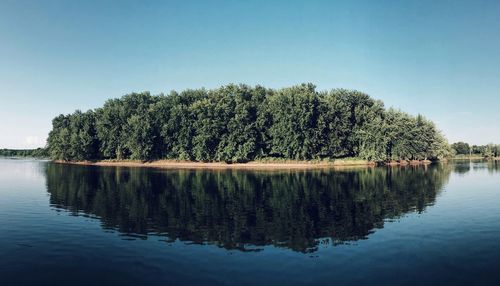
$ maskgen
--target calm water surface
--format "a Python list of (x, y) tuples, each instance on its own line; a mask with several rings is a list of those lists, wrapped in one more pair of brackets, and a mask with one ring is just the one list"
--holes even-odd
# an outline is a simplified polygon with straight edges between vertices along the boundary
[(257, 285), (437, 285), (498, 285), (500, 277), (500, 167), (494, 162), (459, 162), (422, 167), (378, 168), (338, 171), (314, 170), (303, 171), (169, 170), (137, 168), (68, 166), (41, 161), (0, 159), (0, 285)]

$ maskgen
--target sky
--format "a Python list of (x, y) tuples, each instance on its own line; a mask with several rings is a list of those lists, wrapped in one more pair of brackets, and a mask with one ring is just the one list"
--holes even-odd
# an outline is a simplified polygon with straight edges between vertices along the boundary
[(149, 91), (154, 94), (190, 88), (213, 88), (230, 83), (257, 84), (277, 88), (308, 82), (314, 83), (320, 91), (338, 88), (356, 89), (384, 102), (386, 107), (393, 107), (412, 114), (421, 114), (434, 121), (450, 142), (465, 141), (473, 144), (500, 143), (500, 1), (279, 1), (154, 1), (0, 0), (0, 148), (31, 148), (44, 146), (53, 116), (100, 107), (108, 98), (116, 98), (131, 92)]

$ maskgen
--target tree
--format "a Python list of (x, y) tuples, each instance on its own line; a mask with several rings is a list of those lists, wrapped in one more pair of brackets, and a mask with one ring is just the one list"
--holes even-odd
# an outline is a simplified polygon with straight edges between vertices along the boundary
[(218, 113), (221, 114), (220, 120), (222, 121), (223, 131), (217, 149), (215, 157), (216, 161), (235, 162), (246, 162), (252, 160), (257, 154), (260, 141), (257, 120), (259, 103), (263, 101), (265, 97), (265, 89), (261, 88), (252, 89), (251, 87), (244, 85), (228, 85), (216, 91), (222, 95), (219, 106)]
[(68, 161), (72, 159), (70, 152), (70, 137), (71, 137), (69, 129), (69, 116), (70, 115), (66, 116), (62, 114), (53, 119), (52, 123), (53, 127), (49, 134), (48, 141), (49, 154), (52, 159)]
[(271, 120), (268, 135), (270, 147), (270, 155), (288, 159), (307, 160), (318, 156), (319, 151), (317, 138), (317, 125), (319, 113), (319, 99), (315, 91), (315, 86), (311, 84), (304, 84), (302, 85), (283, 89), (272, 95), (268, 99), (266, 103), (268, 106), (267, 111), (270, 115)]
[(471, 148), (468, 143), (462, 142), (456, 142), (451, 145), (452, 149), (456, 152), (457, 155), (469, 155), (471, 151)]

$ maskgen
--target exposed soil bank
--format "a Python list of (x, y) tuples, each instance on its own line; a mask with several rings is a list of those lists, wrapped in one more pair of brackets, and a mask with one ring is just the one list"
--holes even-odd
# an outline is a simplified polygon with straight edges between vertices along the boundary
[[(147, 162), (132, 160), (113, 160), (91, 161), (81, 161), (77, 162), (56, 160), (55, 163), (82, 165), (97, 166), (110, 166), (133, 167), (150, 167), (176, 169), (306, 169), (329, 168), (364, 167), (373, 167), (378, 165), (377, 163), (364, 160), (337, 160), (330, 162), (304, 161), (292, 161), (268, 162), (254, 161), (246, 163), (234, 163), (230, 164), (222, 162), (211, 162), (207, 163), (201, 162), (184, 161), (166, 160), (162, 160)], [(432, 163), (429, 161), (394, 161), (385, 164), (391, 166), (422, 165)]]

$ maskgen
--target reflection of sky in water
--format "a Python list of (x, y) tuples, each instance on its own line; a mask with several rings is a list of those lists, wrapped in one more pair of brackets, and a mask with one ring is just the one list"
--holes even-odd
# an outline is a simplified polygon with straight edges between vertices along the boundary
[(45, 213), (48, 196), (44, 190), (46, 182), (45, 169), (47, 162), (27, 159), (0, 159), (0, 221), (7, 220), (14, 222), (24, 221), (28, 225), (32, 224), (31, 216), (25, 216), (25, 214)]
[(31, 184), (35, 185), (45, 181), (44, 168), (47, 161), (39, 160), (35, 161), (28, 159), (0, 159), (0, 186), (1, 184), (0, 190), (6, 190), (10, 186), (14, 186), (18, 185), (21, 180), (23, 184)]

